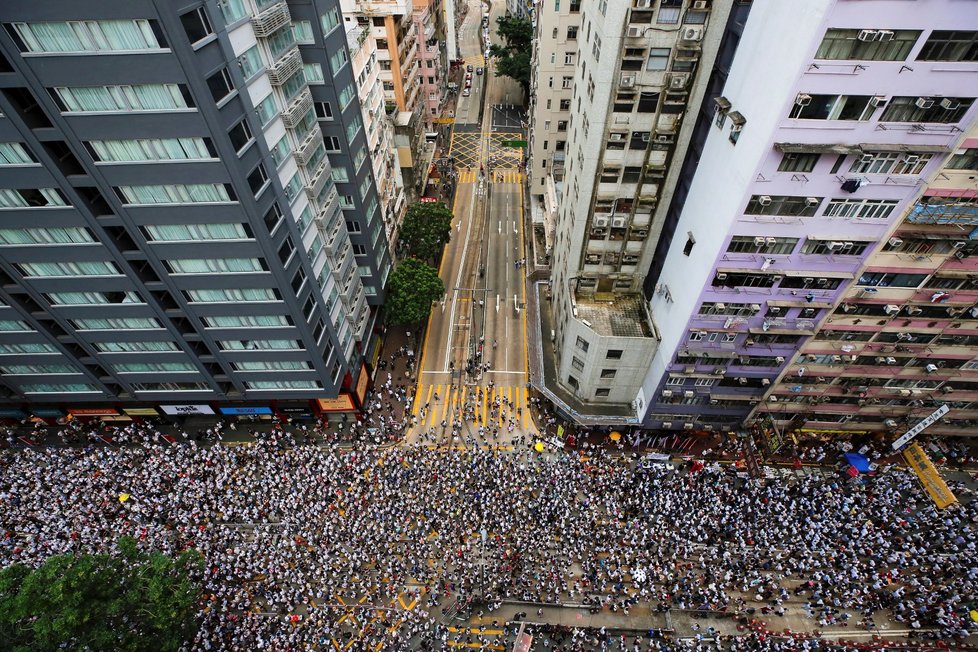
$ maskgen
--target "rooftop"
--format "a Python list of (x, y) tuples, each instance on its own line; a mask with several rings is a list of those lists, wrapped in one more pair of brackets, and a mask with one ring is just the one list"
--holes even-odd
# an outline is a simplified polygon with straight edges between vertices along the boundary
[(576, 316), (599, 335), (617, 337), (649, 337), (654, 336), (649, 327), (644, 306), (644, 299), (641, 294), (595, 293), (586, 295), (580, 293), (575, 297)]

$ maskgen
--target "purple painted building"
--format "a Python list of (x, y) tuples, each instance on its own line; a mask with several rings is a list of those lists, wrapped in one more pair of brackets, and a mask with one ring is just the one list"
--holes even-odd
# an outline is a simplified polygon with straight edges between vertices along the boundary
[[(662, 340), (636, 402), (648, 427), (696, 430), (733, 430), (765, 399), (800, 349), (816, 335), (852, 286), (919, 287), (926, 279), (896, 268), (865, 277), (866, 262), (879, 250), (960, 142), (978, 112), (978, 8), (964, 0), (818, 0), (796, 3), (762, 0), (754, 3), (680, 216), (671, 245), (651, 297), (651, 311)], [(838, 355), (852, 355), (842, 343)]]

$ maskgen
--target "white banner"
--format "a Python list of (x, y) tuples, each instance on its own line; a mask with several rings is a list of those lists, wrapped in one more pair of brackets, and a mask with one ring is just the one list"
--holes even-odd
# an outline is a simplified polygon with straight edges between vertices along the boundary
[(160, 406), (160, 409), (165, 413), (171, 415), (182, 415), (195, 414), (212, 415), (216, 413), (206, 404), (197, 404), (195, 405), (182, 405)]

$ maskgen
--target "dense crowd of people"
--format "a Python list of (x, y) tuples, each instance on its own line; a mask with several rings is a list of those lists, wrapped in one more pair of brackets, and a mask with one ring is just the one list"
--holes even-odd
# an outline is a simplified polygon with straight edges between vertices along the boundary
[[(192, 647), (205, 650), (326, 649), (334, 640), (352, 650), (441, 649), (449, 634), (437, 616), (465, 605), (492, 615), (504, 601), (587, 605), (596, 611), (701, 609), (774, 618), (789, 611), (809, 614), (813, 628), (845, 624), (870, 628), (881, 615), (916, 630), (934, 629), (950, 640), (976, 631), (968, 614), (978, 594), (978, 505), (960, 485), (961, 505), (937, 512), (909, 473), (889, 468), (863, 487), (820, 475), (766, 483), (744, 480), (711, 463), (695, 472), (645, 464), (595, 448), (584, 457), (574, 453), (540, 455), (528, 446), (507, 454), (492, 450), (437, 450), (420, 446), (370, 448), (305, 443), (301, 433), (278, 430), (248, 446), (163, 441), (148, 429), (133, 425), (118, 430), (111, 439), (126, 446), (42, 447), (3, 452), (0, 480), (0, 566), (18, 562), (36, 565), (53, 554), (110, 551), (121, 534), (135, 536), (142, 546), (172, 554), (193, 547), (206, 557), (201, 629)], [(584, 635), (553, 649), (584, 649)], [(635, 649), (658, 649), (651, 639)]]

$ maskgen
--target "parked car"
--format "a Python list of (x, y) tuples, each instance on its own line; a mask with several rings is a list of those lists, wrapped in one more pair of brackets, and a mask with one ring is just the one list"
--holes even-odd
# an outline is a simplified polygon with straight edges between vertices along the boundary
[(467, 87), (463, 90), (462, 95), (464, 97), (469, 97), (471, 93), (470, 89), (471, 88)]
[(482, 75), (484, 71), (483, 67), (478, 67), (476, 70), (476, 74), (478, 75)]
[(468, 64), (466, 68), (467, 72), (471, 73), (473, 70), (473, 66), (472, 64)]

